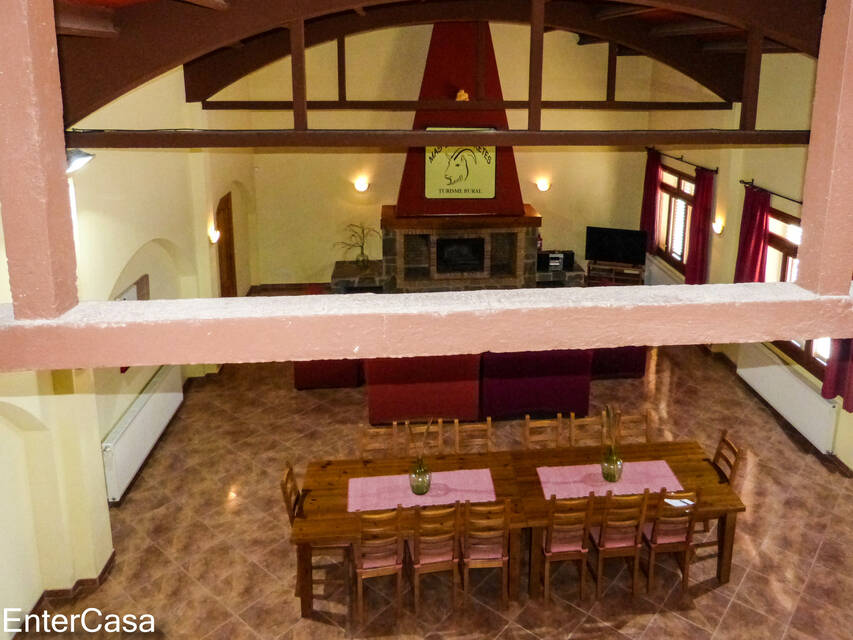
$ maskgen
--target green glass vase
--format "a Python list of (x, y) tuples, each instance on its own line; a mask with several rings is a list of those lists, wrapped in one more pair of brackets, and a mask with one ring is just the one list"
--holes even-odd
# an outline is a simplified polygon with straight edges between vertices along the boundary
[(431, 472), (426, 465), (422, 456), (418, 456), (410, 471), (409, 477), (410, 481), (410, 486), (413, 493), (417, 495), (423, 495), (429, 492), (431, 481)]
[(618, 482), (621, 477), (623, 469), (623, 462), (614, 445), (608, 445), (605, 449), (604, 455), (601, 463), (602, 475), (605, 480), (609, 482)]

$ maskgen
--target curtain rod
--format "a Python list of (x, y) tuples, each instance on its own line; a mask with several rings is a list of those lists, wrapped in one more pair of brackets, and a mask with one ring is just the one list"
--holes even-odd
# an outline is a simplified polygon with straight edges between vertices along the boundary
[(653, 150), (658, 152), (662, 156), (679, 161), (697, 168), (701, 168), (712, 172), (716, 174), (718, 173), (719, 169), (718, 167), (713, 169), (708, 168), (703, 166), (689, 161), (685, 159), (683, 154), (680, 156), (676, 156), (669, 154), (663, 152), (658, 150), (653, 147), (645, 147), (649, 151)]
[(748, 181), (742, 179), (738, 181), (744, 185), (754, 187), (760, 189), (769, 193), (774, 196), (782, 198), (788, 200), (797, 204), (802, 205), (802, 201), (789, 197), (759, 186), (755, 185), (754, 179), (751, 179)]

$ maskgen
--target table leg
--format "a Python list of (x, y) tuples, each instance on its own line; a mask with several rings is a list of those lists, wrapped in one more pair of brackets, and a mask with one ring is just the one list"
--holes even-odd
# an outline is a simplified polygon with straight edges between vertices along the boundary
[(737, 512), (729, 512), (718, 519), (717, 531), (718, 539), (718, 557), (717, 576), (721, 584), (727, 583), (730, 579), (732, 561), (733, 557), (733, 547), (735, 535), (736, 520)]
[(509, 545), (509, 599), (515, 601), (519, 600), (520, 582), (521, 550), (521, 541), (520, 541), (522, 530), (518, 529), (510, 530)]
[(529, 566), (529, 594), (532, 599), (541, 596), (542, 590), (542, 581), (543, 555), (541, 551), (543, 542), (543, 537), (544, 529), (540, 527), (532, 527), (531, 534)]
[(311, 617), (313, 610), (313, 580), (312, 549), (311, 545), (303, 543), (297, 546), (297, 570), (299, 594), (301, 601), (301, 617)]

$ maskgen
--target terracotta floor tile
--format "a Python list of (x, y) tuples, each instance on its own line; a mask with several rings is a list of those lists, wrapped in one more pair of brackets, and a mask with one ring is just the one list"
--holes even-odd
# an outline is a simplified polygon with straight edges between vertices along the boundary
[(820, 563), (815, 563), (811, 569), (807, 582), (803, 590), (803, 594), (814, 600), (842, 609), (848, 610), (853, 600), (853, 576), (842, 571), (837, 567), (828, 567)]
[(639, 595), (633, 597), (629, 590), (617, 586), (608, 590), (604, 596), (590, 609), (590, 615), (608, 624), (627, 636), (634, 638), (639, 638), (657, 613), (659, 606)]
[(533, 633), (538, 637), (543, 639), (564, 638), (586, 618), (586, 612), (560, 600), (556, 600), (549, 604), (539, 601), (531, 601), (527, 603), (518, 615), (514, 619), (515, 624)]
[(708, 630), (701, 628), (672, 612), (664, 610), (659, 612), (653, 619), (644, 632), (642, 638), (650, 640), (657, 640), (663, 638), (670, 640), (710, 640), (712, 634)]
[(782, 637), (786, 628), (786, 621), (775, 619), (749, 607), (733, 601), (722, 619), (714, 635), (715, 640), (741, 640), (747, 638), (751, 640), (775, 640)]
[(853, 616), (848, 609), (842, 610), (829, 607), (804, 595), (800, 600), (790, 623), (790, 628), (797, 633), (793, 637), (802, 638), (811, 638), (817, 640), (849, 640), (851, 631), (853, 627)]
[(791, 588), (787, 583), (765, 576), (750, 570), (744, 578), (735, 596), (735, 601), (747, 605), (772, 617), (782, 620), (787, 620), (793, 612), (799, 598), (799, 591)]
[(625, 640), (630, 637), (621, 633), (609, 625), (589, 615), (579, 626), (575, 628), (569, 636), (570, 640)]
[(727, 611), (731, 598), (723, 594), (717, 589), (707, 587), (701, 584), (691, 584), (687, 592), (683, 592), (679, 589), (674, 589), (669, 595), (664, 604), (664, 609), (673, 612), (707, 631), (712, 632), (716, 629), (720, 621)]

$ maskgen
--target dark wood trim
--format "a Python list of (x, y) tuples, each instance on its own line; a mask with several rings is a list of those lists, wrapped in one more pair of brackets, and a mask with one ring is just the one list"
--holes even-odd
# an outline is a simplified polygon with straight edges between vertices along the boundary
[(744, 130), (754, 130), (756, 126), (760, 79), (762, 52), (764, 38), (763, 34), (754, 28), (747, 33), (747, 48), (745, 56), (740, 127)]
[(565, 131), (466, 131), (330, 130), (295, 131), (288, 130), (70, 130), (66, 132), (67, 147), (98, 148), (195, 148), (302, 147), (361, 147), (394, 148), (464, 145), (505, 146), (617, 146), (641, 148), (653, 145), (704, 145), (735, 146), (808, 145), (810, 131), (752, 131), (711, 129), (707, 130), (633, 130), (611, 131), (575, 130)]
[(106, 581), (107, 576), (114, 566), (116, 553), (114, 549), (108, 559), (96, 578), (81, 579), (77, 580), (71, 588), (67, 589), (49, 590), (45, 590), (39, 600), (40, 603), (44, 599), (62, 599), (75, 597), (87, 590), (92, 590), (97, 588)]
[(769, 210), (769, 215), (787, 224), (793, 224), (801, 227), (802, 222), (801, 218), (798, 217), (772, 207)]
[(346, 101), (346, 97), (347, 93), (346, 88), (346, 58), (345, 37), (341, 36), (337, 38), (337, 73), (338, 95), (338, 101)]
[(659, 11), (658, 7), (634, 6), (622, 6), (603, 9), (599, 11), (595, 14), (595, 18), (600, 21), (603, 21), (644, 14)]
[[(676, 175), (680, 178), (687, 180), (695, 184), (695, 175), (693, 175), (675, 168), (669, 165), (661, 163), (661, 167), (668, 173)], [(669, 187), (669, 185), (661, 185)]]
[(528, 99), (529, 103), (528, 116), (528, 130), (537, 131), (541, 129), (542, 88), (544, 33), (545, 0), (530, 0), (530, 42)]
[(822, 382), (825, 375), (826, 366), (821, 363), (813, 356), (808, 351), (812, 349), (813, 340), (806, 340), (806, 350), (799, 349), (788, 341), (775, 341), (771, 343), (773, 346)]
[(667, 253), (658, 246), (656, 246), (654, 255), (655, 255), (663, 260), (672, 267), (677, 270), (680, 274), (684, 275), (685, 269), (685, 264), (678, 261)]
[(270, 283), (266, 284), (252, 285), (246, 295), (247, 297), (258, 296), (281, 295), (308, 295), (308, 289), (313, 288), (326, 287), (331, 294), (330, 282), (316, 282), (314, 283)]
[[(308, 110), (350, 110), (401, 111), (437, 110), (446, 111), (487, 110), (520, 110), (529, 108), (529, 102), (522, 100), (475, 100), (468, 101), (436, 100), (308, 100), (306, 104)], [(542, 109), (584, 110), (589, 109), (627, 111), (683, 111), (732, 110), (733, 103), (720, 101), (698, 102), (658, 101), (577, 100), (542, 100)], [(257, 100), (206, 100), (201, 102), (203, 110), (280, 110), (285, 111), (293, 109), (293, 101)]]
[(609, 103), (615, 101), (616, 78), (618, 57), (618, 44), (611, 42), (608, 45), (608, 60), (606, 86), (606, 99)]
[(684, 20), (661, 25), (650, 29), (649, 34), (653, 37), (673, 37), (736, 32), (740, 30), (733, 25), (711, 20), (699, 19), (697, 20)]
[(80, 36), (98, 38), (115, 38), (119, 36), (119, 31), (115, 24), (114, 17), (114, 10), (110, 8), (75, 4), (64, 0), (56, 0), (55, 5), (55, 12), (54, 16), (57, 35)]
[(796, 257), (798, 252), (798, 245), (777, 234), (767, 231), (767, 245), (779, 251), (785, 255)]
[(289, 25), (291, 57), (293, 107), (293, 115), (294, 129), (298, 131), (307, 130), (307, 100), (305, 54), (305, 44), (304, 21), (300, 19), (293, 22)]

